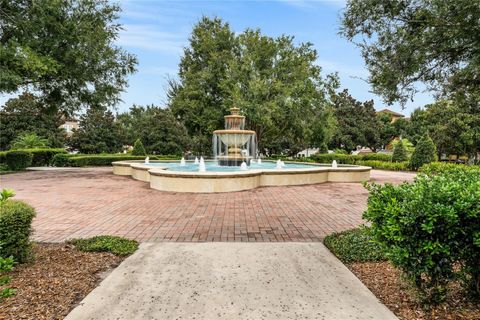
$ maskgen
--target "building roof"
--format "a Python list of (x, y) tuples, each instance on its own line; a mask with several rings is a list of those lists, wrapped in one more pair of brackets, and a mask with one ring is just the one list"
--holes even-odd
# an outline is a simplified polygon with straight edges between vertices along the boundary
[(388, 109), (384, 109), (376, 112), (379, 113), (384, 113), (389, 114), (393, 116), (400, 117), (405, 117), (404, 115), (393, 111)]

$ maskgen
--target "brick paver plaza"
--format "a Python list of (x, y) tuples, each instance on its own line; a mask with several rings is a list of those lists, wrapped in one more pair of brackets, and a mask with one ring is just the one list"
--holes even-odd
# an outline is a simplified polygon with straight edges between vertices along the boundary
[[(36, 208), (38, 214), (33, 223), (35, 241), (58, 242), (71, 238), (84, 237), (106, 234), (123, 236), (141, 241), (319, 241), (332, 232), (352, 228), (362, 223), (361, 215), (366, 206), (367, 192), (360, 183), (329, 183), (305, 186), (271, 187), (241, 192), (210, 194), (172, 193), (150, 189), (147, 183), (134, 180), (129, 177), (116, 176), (111, 173), (111, 168), (90, 168), (69, 170), (35, 171), (0, 176), (0, 188), (13, 188), (17, 194), (16, 199), (24, 200)], [(409, 173), (378, 171), (372, 170), (372, 181), (397, 183), (412, 180), (414, 175)]]

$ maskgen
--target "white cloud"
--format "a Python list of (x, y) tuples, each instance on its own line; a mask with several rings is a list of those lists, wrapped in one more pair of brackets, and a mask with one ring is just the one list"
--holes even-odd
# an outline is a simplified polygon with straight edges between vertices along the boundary
[(158, 30), (154, 25), (130, 24), (124, 26), (124, 30), (121, 31), (117, 43), (122, 46), (159, 51), (171, 54), (181, 54), (183, 46), (185, 46), (187, 42), (187, 35), (184, 34)]

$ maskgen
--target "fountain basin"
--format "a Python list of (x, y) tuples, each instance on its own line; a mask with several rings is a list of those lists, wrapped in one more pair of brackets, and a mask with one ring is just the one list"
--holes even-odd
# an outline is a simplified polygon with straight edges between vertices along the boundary
[(217, 167), (215, 162), (205, 160), (207, 171), (203, 172), (193, 171), (194, 164), (188, 160), (186, 167), (181, 167), (179, 161), (152, 161), (148, 164), (134, 160), (113, 162), (113, 173), (119, 175), (129, 175), (138, 180), (150, 183), (151, 188), (163, 191), (204, 193), (227, 192), (247, 190), (265, 186), (278, 186), (315, 184), (327, 182), (361, 182), (370, 180), (370, 167), (346, 165), (340, 165), (335, 169), (329, 164), (310, 164), (291, 162), (286, 162), (284, 168), (276, 170), (274, 161), (265, 161), (259, 166), (250, 166), (249, 170), (242, 170), (238, 167)]

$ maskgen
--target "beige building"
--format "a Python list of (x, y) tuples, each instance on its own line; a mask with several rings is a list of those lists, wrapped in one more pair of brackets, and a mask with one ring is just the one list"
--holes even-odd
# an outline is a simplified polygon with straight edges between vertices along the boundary
[(404, 115), (393, 111), (388, 109), (382, 109), (384, 110), (377, 111), (377, 115), (380, 114), (387, 114), (391, 116), (392, 117), (392, 121), (391, 122), (393, 123), (399, 119), (401, 118), (405, 118), (405, 116)]
[(59, 127), (65, 129), (66, 132), (69, 137), (73, 134), (73, 129), (78, 129), (79, 127), (79, 121), (76, 119), (69, 119), (65, 121), (66, 122)]

